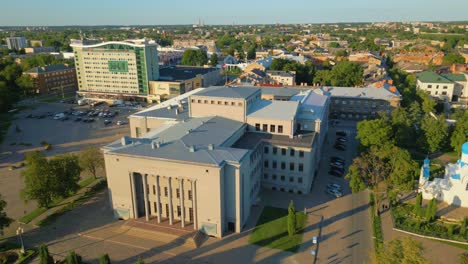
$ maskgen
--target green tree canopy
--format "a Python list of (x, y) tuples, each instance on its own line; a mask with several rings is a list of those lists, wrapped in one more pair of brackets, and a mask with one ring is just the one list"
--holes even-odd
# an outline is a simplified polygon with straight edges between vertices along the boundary
[(108, 254), (105, 254), (101, 256), (99, 260), (99, 264), (111, 264), (111, 262)]
[(79, 255), (74, 252), (76, 251), (70, 251), (65, 260), (65, 263), (68, 264), (82, 264), (82, 257)]
[(287, 224), (287, 228), (289, 236), (293, 236), (296, 232), (296, 227), (297, 223), (296, 218), (296, 212), (293, 201), (291, 199), (288, 209)]
[(456, 151), (458, 156), (462, 155), (461, 154), (461, 147), (463, 143), (468, 142), (468, 110), (465, 111), (465, 116), (458, 118), (456, 123), (452, 134), (450, 140), (450, 144), (452, 147), (454, 151)]
[(13, 221), (13, 219), (9, 218), (6, 213), (5, 210), (7, 203), (4, 201), (2, 196), (0, 194), (0, 234), (3, 234), (3, 229), (9, 226)]
[(387, 117), (381, 116), (382, 117), (377, 119), (371, 120), (366, 120), (360, 121), (357, 125), (357, 134), (356, 138), (359, 139), (361, 145), (365, 147), (376, 146), (383, 147), (381, 146), (387, 145), (394, 144), (392, 128)]
[(419, 142), (420, 146), (431, 152), (435, 152), (441, 149), (447, 141), (448, 133), (448, 128), (445, 119), (442, 115), (435, 117), (427, 115), (423, 117), (421, 124), (421, 128), (423, 132), (421, 138), (420, 136)]
[(253, 45), (252, 46), (251, 45), (247, 51), (247, 59), (252, 60), (256, 59), (256, 47), (257, 46)]
[(52, 264), (54, 263), (54, 259), (53, 258), (49, 253), (49, 252), (48, 248), (46, 244), (41, 244), (38, 249), (39, 259), (39, 263), (42, 264)]
[(210, 58), (210, 60), (209, 64), (214, 67), (217, 66), (218, 62), (218, 55), (215, 53), (213, 53)]
[(421, 243), (409, 237), (405, 237), (401, 239), (397, 239), (386, 242), (384, 246), (376, 253), (372, 253), (372, 263), (379, 264), (425, 264), (430, 262), (426, 260), (423, 256), (423, 248)]
[(319, 83), (322, 85), (328, 85), (344, 87), (351, 87), (358, 86), (362, 85), (363, 81), (363, 68), (357, 63), (344, 60), (337, 64), (330, 70), (326, 70), (318, 71), (316, 77), (314, 79), (314, 83)]
[(206, 52), (200, 49), (197, 50), (188, 50), (184, 51), (182, 58), (181, 64), (183, 65), (196, 66), (202, 66), (208, 63)]
[(78, 157), (72, 154), (57, 155), (49, 161), (48, 161), (43, 153), (37, 151), (26, 154), (26, 167), (22, 174), (24, 180), (25, 186), (22, 191), (22, 195), (25, 200), (36, 200), (41, 208), (42, 207), (48, 208), (54, 198), (65, 197), (76, 191), (79, 187), (78, 183), (80, 176), (81, 169), (78, 162)]
[(22, 89), (25, 95), (27, 94), (28, 95), (33, 94), (35, 93), (34, 86), (34, 82), (30, 75), (28, 74), (23, 74), (15, 81), (18, 86)]
[(79, 156), (79, 164), (83, 171), (86, 171), (92, 174), (95, 179), (97, 176), (97, 171), (102, 168), (104, 167), (104, 158), (102, 153), (99, 149), (99, 148), (92, 146), (84, 148), (80, 151)]
[(450, 53), (446, 55), (443, 58), (442, 64), (445, 65), (449, 66), (453, 64), (463, 64), (465, 63), (465, 59), (461, 54), (457, 53)]

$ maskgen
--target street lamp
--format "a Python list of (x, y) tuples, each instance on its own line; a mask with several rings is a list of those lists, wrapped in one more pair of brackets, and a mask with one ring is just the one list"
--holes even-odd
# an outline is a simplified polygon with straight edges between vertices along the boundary
[(25, 252), (24, 245), (22, 235), (24, 231), (24, 229), (20, 226), (19, 226), (16, 231), (16, 234), (19, 235), (20, 240), (21, 244), (21, 251), (20, 251), (23, 255)]

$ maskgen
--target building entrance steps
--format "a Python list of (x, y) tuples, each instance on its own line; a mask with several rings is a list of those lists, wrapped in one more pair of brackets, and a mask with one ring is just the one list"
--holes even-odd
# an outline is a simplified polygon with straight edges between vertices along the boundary
[(193, 229), (193, 223), (186, 223), (185, 227), (181, 227), (180, 222), (176, 222), (172, 225), (169, 224), (169, 219), (162, 219), (161, 223), (157, 223), (157, 218), (151, 218), (147, 222), (144, 216), (141, 218), (127, 220), (124, 226), (132, 228), (128, 232), (128, 234), (149, 239), (153, 238), (154, 239), (167, 241), (169, 243), (174, 243), (187, 246), (193, 248), (199, 247), (205, 239), (203, 234), (199, 231)]

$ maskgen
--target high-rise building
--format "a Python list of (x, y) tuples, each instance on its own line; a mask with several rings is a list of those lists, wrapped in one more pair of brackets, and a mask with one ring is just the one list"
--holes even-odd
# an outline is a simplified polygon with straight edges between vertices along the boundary
[(19, 50), (27, 47), (27, 41), (25, 37), (10, 37), (5, 39), (9, 50)]
[(148, 82), (159, 79), (157, 43), (143, 40), (131, 40), (116, 42), (110, 42), (98, 43), (83, 41), (72, 40), (71, 45), (74, 49), (75, 63), (78, 78), (79, 94), (88, 98), (117, 99), (127, 99), (132, 98), (138, 100), (145, 100), (148, 95)]

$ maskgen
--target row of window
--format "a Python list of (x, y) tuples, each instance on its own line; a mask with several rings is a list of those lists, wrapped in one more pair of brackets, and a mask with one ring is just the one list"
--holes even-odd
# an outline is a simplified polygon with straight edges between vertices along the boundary
[[(430, 89), (432, 88), (432, 85), (427, 85), (427, 88)], [(443, 86), (443, 89), (448, 89), (448, 86)], [(435, 85), (437, 86), (434, 88), (439, 89), (439, 85)]]
[[(336, 99), (335, 101), (334, 99), (334, 104), (340, 104), (347, 105), (345, 104), (353, 105), (355, 104), (359, 106), (362, 105), (367, 106), (371, 105), (372, 107), (377, 107), (377, 103), (376, 102), (372, 102), (372, 105), (369, 101), (365, 101), (357, 100), (356, 101), (350, 100), (342, 100)], [(383, 106), (387, 105), (390, 103), (381, 101), (378, 105)]]
[[(291, 149), (293, 148), (289, 149), (289, 154), (291, 157), (295, 157), (296, 153), (295, 149)], [(273, 155), (277, 155), (278, 153), (278, 147), (274, 147), (273, 145), (272, 149), (272, 153)], [(264, 145), (264, 153), (267, 154), (270, 152), (270, 146), (266, 145), (265, 147)], [(281, 150), (281, 154), (282, 156), (286, 156), (287, 152), (287, 149), (285, 148), (280, 148)], [(304, 157), (304, 151), (300, 150), (299, 152), (298, 150), (298, 156), (302, 158)]]
[[(296, 178), (292, 176), (290, 176), (289, 175), (288, 180), (290, 183), (294, 183), (296, 182), (301, 184), (302, 182), (303, 184), (303, 178), (301, 177)], [(281, 175), (278, 179), (278, 176), (276, 174), (272, 174), (271, 177), (272, 180), (279, 180), (283, 182), (287, 181), (286, 180), (286, 176), (285, 175)], [(268, 173), (264, 173), (264, 178), (265, 180), (270, 179), (270, 175)]]
[(213, 104), (231, 106), (241, 106), (244, 104), (241, 102), (237, 102), (237, 104), (233, 101), (224, 101), (206, 100), (196, 99), (192, 99), (191, 101), (192, 103), (205, 104)]
[[(290, 162), (289, 165), (289, 170), (291, 171), (295, 171), (295, 164), (294, 162)], [(303, 172), (304, 168), (304, 167), (303, 163), (299, 163), (297, 168), (299, 172)], [(271, 168), (273, 169), (277, 169), (278, 167), (277, 161), (272, 161)], [(280, 165), (281, 170), (285, 170), (286, 168), (286, 162), (281, 162)], [(266, 160), (264, 162), (264, 168), (269, 168), (269, 162), (270, 161)]]
[[(294, 190), (293, 189), (289, 189), (287, 190), (283, 187), (279, 188), (279, 189), (281, 192), (285, 192), (294, 193)], [(273, 188), (272, 186), (272, 190), (276, 190), (274, 191), (278, 190), (278, 188), (274, 186)], [(297, 191), (298, 194), (302, 194), (302, 191)]]
[(278, 125), (278, 126), (272, 124), (270, 125), (266, 124), (262, 124), (256, 123), (255, 125), (255, 129), (256, 131), (260, 131), (260, 130), (265, 132), (276, 133), (283, 133), (283, 127), (282, 125)]
[[(191, 201), (193, 198), (192, 194), (192, 190), (187, 190), (187, 194), (186, 198)], [(168, 187), (164, 187), (164, 196), (167, 197), (168, 197), (169, 191)], [(180, 198), (180, 189), (178, 188), (176, 188), (176, 198)], [(152, 194), (155, 195), (156, 195), (156, 185), (152, 185)], [(161, 190), (160, 186), (158, 186), (158, 190), (161, 196)], [(147, 186), (147, 189), (149, 193), (149, 186)]]
[[(153, 202), (153, 211), (156, 215), (158, 210), (163, 214), (162, 209), (162, 203), (159, 203), (159, 207), (157, 203), (158, 202)], [(189, 222), (193, 222), (193, 208), (189, 207), (188, 209), (189, 213), (188, 218), (189, 216)], [(169, 218), (169, 204), (165, 204), (165, 214), (166, 218)], [(182, 210), (181, 211), (181, 206), (178, 205), (176, 208), (177, 212), (177, 215), (180, 219)], [(184, 207), (185, 218), (187, 216), (186, 212), (187, 208), (188, 207)]]

